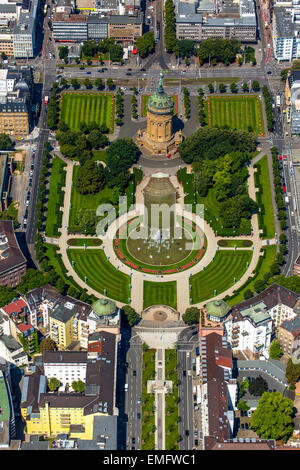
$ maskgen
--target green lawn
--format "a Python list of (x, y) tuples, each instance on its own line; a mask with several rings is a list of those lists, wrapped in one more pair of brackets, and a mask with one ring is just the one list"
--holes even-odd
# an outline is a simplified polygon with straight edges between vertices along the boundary
[(269, 172), (268, 158), (269, 157), (265, 156), (255, 164), (255, 168), (257, 168), (255, 175), (255, 184), (260, 190), (256, 194), (257, 202), (260, 206), (260, 210), (258, 216), (259, 228), (263, 230), (263, 238), (274, 238), (275, 234), (275, 224), (270, 183)]
[(46, 255), (49, 261), (49, 265), (51, 265), (55, 270), (58, 275), (63, 279), (66, 284), (77, 289), (78, 289), (80, 293), (83, 289), (79, 286), (77, 284), (72, 278), (67, 276), (67, 271), (65, 267), (60, 254), (57, 254), (58, 246), (50, 244), (45, 244), (46, 248)]
[(230, 96), (212, 96), (208, 97), (207, 104), (208, 122), (211, 127), (220, 127), (229, 126), (230, 129), (239, 129), (247, 131), (250, 125), (254, 133), (260, 134), (264, 134), (264, 128), (262, 108), (261, 102), (257, 95), (235, 96)]
[(218, 241), (218, 245), (221, 247), (230, 247), (234, 248), (236, 246), (237, 248), (244, 247), (251, 247), (253, 244), (254, 243), (250, 240), (232, 239), (224, 239)]
[[(113, 193), (113, 189), (109, 188), (106, 186), (99, 192), (95, 194), (82, 195), (77, 191), (73, 185), (71, 193), (71, 206), (69, 216), (69, 231), (72, 232), (80, 231), (80, 227), (76, 223), (76, 217), (78, 214), (79, 209), (84, 210), (91, 210), (95, 215), (98, 206), (103, 203), (109, 202), (111, 197)], [(73, 182), (75, 181), (77, 173), (80, 167), (77, 164), (73, 169)]]
[(94, 246), (94, 247), (102, 245), (102, 240), (98, 238), (72, 238), (74, 239), (69, 239), (67, 242), (69, 246), (79, 246), (83, 247), (85, 244), (88, 248), (88, 246)]
[[(77, 191), (73, 185), (71, 192), (71, 205), (69, 215), (69, 222), (68, 226), (69, 232), (83, 232), (79, 224), (78, 226), (78, 215), (83, 211), (90, 212), (94, 216), (96, 216), (96, 212), (99, 205), (106, 203), (110, 203), (113, 196), (113, 188), (108, 188), (106, 185), (102, 190), (95, 194), (82, 195)], [(128, 208), (134, 201), (134, 195), (135, 191), (133, 189), (136, 183), (133, 176), (126, 190)], [(73, 169), (73, 183), (75, 180), (79, 167), (77, 164)], [(95, 230), (91, 229), (85, 233), (87, 233), (92, 235), (95, 234)], [(116, 215), (118, 215), (118, 203), (113, 205), (116, 209)], [(97, 220), (101, 220), (100, 216)]]
[[(191, 291), (190, 292), (193, 304), (201, 302), (220, 294), (232, 286), (235, 278), (236, 282), (240, 279), (247, 269), (246, 262), (249, 266), (252, 256), (252, 250), (220, 250), (217, 251), (213, 261), (204, 269), (190, 278)], [(214, 292), (216, 289), (216, 295)]]
[(81, 123), (84, 122), (88, 124), (95, 121), (98, 125), (105, 124), (113, 133), (114, 117), (114, 99), (113, 94), (109, 93), (69, 92), (62, 93), (61, 104), (61, 109), (60, 120), (64, 122), (74, 131), (78, 131)]
[(178, 406), (178, 371), (177, 350), (165, 349), (165, 380), (172, 380), (173, 384), (172, 393), (165, 395), (165, 408), (166, 412), (165, 419), (165, 427), (166, 433), (165, 437), (166, 445), (166, 450), (175, 450), (179, 448), (179, 430), (178, 425), (179, 421)]
[(144, 309), (152, 305), (166, 305), (174, 308), (175, 310), (177, 307), (177, 292), (176, 281), (160, 282), (144, 281), (144, 291), (143, 300), (144, 304), (143, 307)]
[(272, 245), (263, 247), (264, 257), (262, 255), (257, 265), (256, 271), (251, 281), (245, 284), (245, 285), (239, 292), (225, 301), (230, 305), (234, 305), (244, 300), (244, 292), (249, 289), (253, 291), (255, 290), (254, 285), (258, 280), (263, 280), (265, 274), (269, 273), (270, 267), (274, 263), (276, 255), (276, 245)]
[(142, 370), (142, 403), (141, 424), (142, 428), (141, 437), (141, 450), (154, 450), (155, 446), (155, 412), (154, 407), (155, 397), (154, 393), (152, 394), (147, 393), (147, 381), (155, 379), (155, 359), (156, 349), (148, 349), (143, 351)]
[(74, 261), (74, 269), (80, 278), (85, 281), (88, 286), (100, 293), (120, 302), (128, 303), (130, 295), (130, 277), (124, 273), (119, 271), (110, 263), (102, 249), (89, 249), (85, 250), (77, 249), (68, 249), (68, 255), (70, 262)]
[(65, 183), (65, 177), (66, 173), (64, 169), (66, 165), (59, 157), (54, 157), (52, 161), (51, 175), (50, 179), (49, 194), (47, 205), (47, 216), (45, 234), (49, 237), (54, 237), (59, 235), (58, 228), (62, 227), (61, 226), (62, 218), (62, 212), (60, 209), (64, 202), (64, 192), (60, 189)]

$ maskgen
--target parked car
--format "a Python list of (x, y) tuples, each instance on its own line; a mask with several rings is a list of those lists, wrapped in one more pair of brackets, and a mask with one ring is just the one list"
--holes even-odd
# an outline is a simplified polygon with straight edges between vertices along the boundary
[(132, 437), (132, 444), (135, 444), (135, 437)]
[(132, 74), (129, 72), (126, 73), (127, 76), (131, 76)]
[(91, 74), (91, 72), (89, 71), (87, 71), (86, 74)]
[(137, 415), (137, 419), (140, 420), (141, 419), (141, 415), (138, 411)]
[(195, 439), (194, 444), (196, 448), (198, 445), (198, 439)]
[(133, 370), (133, 376), (136, 376), (136, 370)]

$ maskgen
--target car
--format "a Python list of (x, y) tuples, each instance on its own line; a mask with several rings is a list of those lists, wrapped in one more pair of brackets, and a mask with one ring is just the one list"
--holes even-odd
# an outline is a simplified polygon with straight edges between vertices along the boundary
[(186, 377), (186, 370), (183, 371), (183, 376)]
[(128, 385), (126, 382), (124, 389), (126, 391), (128, 391)]
[(198, 439), (195, 439), (194, 444), (196, 448), (198, 445)]
[(127, 76), (131, 76), (132, 74), (129, 72), (126, 73)]
[(145, 72), (147, 70), (144, 68), (139, 69), (143, 72)]
[(30, 170), (30, 176), (34, 175), (33, 174), (33, 170)]
[(30, 201), (28, 200), (26, 200), (26, 206), (29, 206)]
[(91, 74), (91, 72), (89, 71), (87, 71), (86, 74)]
[(248, 410), (248, 417), (251, 417), (251, 412), (252, 411)]
[(32, 180), (33, 179), (29, 180), (29, 187), (33, 186), (32, 185)]
[(30, 191), (28, 191), (27, 196), (27, 200), (31, 199), (30, 198)]
[(199, 408), (195, 403), (194, 405), (194, 410), (197, 411), (199, 410)]
[(109, 69), (105, 68), (102, 68), (102, 71), (107, 71)]
[(269, 75), (273, 73), (271, 71), (267, 71), (268, 76)]
[(287, 159), (287, 155), (283, 154), (282, 157), (283, 159)]
[(193, 395), (193, 400), (196, 401), (197, 399), (197, 395)]
[(32, 161), (31, 165), (31, 169), (34, 169), (34, 163)]
[(198, 436), (198, 431), (196, 430), (194, 430), (194, 435), (196, 439)]
[(283, 187), (283, 191), (285, 194), (286, 191), (286, 187), (284, 185)]
[(135, 444), (135, 437), (132, 437), (132, 444)]
[(138, 411), (137, 415), (137, 419), (140, 420), (141, 419), (141, 415)]
[(167, 158), (170, 158), (171, 157), (171, 153), (167, 155)]
[(245, 429), (248, 430), (249, 429), (249, 425), (246, 421), (245, 425)]
[(141, 402), (141, 397), (138, 397), (137, 403), (140, 404)]
[(241, 423), (241, 429), (244, 430), (244, 423)]
[(133, 376), (136, 376), (136, 370), (133, 370)]
[(189, 430), (185, 430), (185, 435), (188, 436), (189, 436)]
[(103, 71), (103, 69), (98, 69), (98, 73), (102, 73)]
[(130, 68), (126, 69), (129, 71), (132, 71), (132, 69)]

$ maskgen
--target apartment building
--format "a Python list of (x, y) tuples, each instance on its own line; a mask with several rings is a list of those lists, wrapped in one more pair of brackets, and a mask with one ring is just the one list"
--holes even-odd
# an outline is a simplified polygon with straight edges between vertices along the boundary
[(24, 351), (22, 345), (11, 335), (0, 335), (0, 357), (4, 358), (8, 362), (18, 367), (28, 364), (28, 355)]
[(61, 301), (62, 297), (58, 290), (49, 284), (43, 286), (30, 291), (24, 296), (24, 300), (28, 308), (29, 318), (34, 327), (38, 328), (39, 327), (45, 328), (47, 329), (49, 325), (49, 313), (53, 310), (55, 305), (60, 301)]
[(13, 229), (13, 222), (11, 221), (0, 221), (0, 285), (9, 286), (14, 287), (20, 283), (21, 277), (26, 273), (27, 261), (20, 248)]
[(45, 351), (43, 354), (42, 360), (44, 368), (44, 373), (48, 379), (54, 377), (60, 381), (62, 390), (68, 387), (72, 391), (72, 382), (80, 380), (85, 383), (86, 379), (87, 359), (87, 352), (75, 351), (70, 352), (68, 351), (59, 352), (49, 351)]
[(275, 58), (279, 61), (291, 61), (300, 57), (300, 45), (299, 26), (296, 22), (295, 12), (291, 9), (283, 7), (275, 7), (273, 15), (273, 46)]
[[(102, 333), (102, 348), (97, 358), (89, 359), (87, 353), (75, 353), (75, 360), (71, 359), (70, 353), (74, 356), (74, 352), (43, 353), (46, 360), (46, 369), (43, 362), (33, 367), (33, 373), (24, 377), (22, 389), (21, 406), (21, 413), (26, 422), (28, 435), (43, 435), (53, 437), (63, 433), (68, 435), (70, 439), (77, 439), (81, 441), (97, 442), (101, 446), (101, 436), (97, 435), (97, 431), (101, 417), (114, 417), (115, 426), (118, 412), (116, 405), (116, 397), (115, 393), (116, 387), (116, 336), (109, 333)], [(45, 374), (54, 374), (54, 368), (58, 368), (57, 375), (65, 381), (67, 373), (70, 381), (72, 377), (72, 368), (76, 365), (83, 375), (84, 361), (86, 374), (84, 378), (85, 388), (84, 393), (66, 392), (61, 392), (48, 393), (47, 388), (47, 382), (51, 377)]]
[(111, 15), (109, 19), (108, 26), (108, 37), (115, 39), (116, 42), (127, 43), (134, 43), (137, 38), (143, 35), (143, 29), (144, 25), (143, 18), (143, 13), (139, 12), (131, 15)]
[(298, 315), (294, 318), (289, 320), (285, 320), (279, 327), (277, 331), (277, 338), (279, 342), (280, 346), (282, 350), (287, 356), (292, 357), (292, 356), (296, 349), (298, 349), (300, 344), (300, 315)]
[(234, 38), (242, 42), (257, 42), (257, 24), (255, 10), (255, 5), (253, 0), (240, 0), (236, 3), (229, 0), (220, 3), (197, 1), (182, 1), (178, 0), (175, 4), (176, 20), (176, 37), (179, 39), (190, 39), (197, 42), (210, 38), (230, 39)]
[(272, 328), (272, 320), (270, 316), (266, 311), (266, 306), (262, 301), (254, 304), (256, 305), (243, 308), (234, 307), (231, 313), (225, 321), (224, 326), (227, 338), (233, 350), (247, 351), (254, 357), (268, 352), (271, 340)]
[[(297, 260), (295, 262), (293, 270), (293, 274), (299, 276), (300, 276), (300, 256), (298, 256)], [(300, 72), (299, 75), (300, 77)]]

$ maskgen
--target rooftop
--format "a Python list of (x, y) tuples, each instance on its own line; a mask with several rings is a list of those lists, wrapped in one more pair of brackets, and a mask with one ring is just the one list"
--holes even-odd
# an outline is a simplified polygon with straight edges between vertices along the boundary
[(13, 227), (13, 221), (10, 220), (6, 221), (0, 220), (0, 244), (2, 240), (3, 249), (2, 249), (0, 261), (0, 274), (3, 274), (11, 269), (21, 265), (25, 264), (27, 261), (21, 250), (17, 241)]

